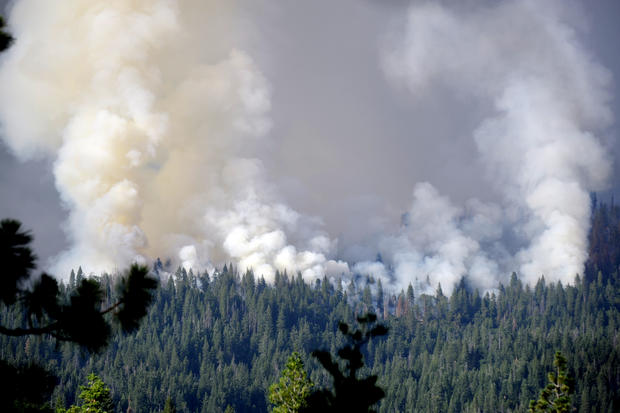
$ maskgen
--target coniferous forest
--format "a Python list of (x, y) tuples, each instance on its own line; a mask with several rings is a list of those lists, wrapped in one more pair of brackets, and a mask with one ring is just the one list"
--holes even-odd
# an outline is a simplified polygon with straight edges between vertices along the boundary
[[(524, 412), (547, 382), (547, 373), (553, 370), (554, 353), (559, 350), (566, 357), (568, 373), (574, 380), (573, 407), (579, 412), (620, 412), (620, 206), (595, 203), (588, 264), (585, 275), (577, 275), (573, 286), (546, 283), (543, 277), (534, 287), (525, 286), (513, 275), (508, 283), (487, 294), (470, 289), (464, 279), (449, 298), (438, 288), (434, 296), (417, 294), (412, 288), (393, 295), (370, 277), (361, 277), (351, 284), (320, 281), (308, 286), (298, 275), (278, 274), (273, 286), (251, 273), (240, 274), (231, 264), (212, 274), (197, 274), (180, 269), (159, 285), (148, 313), (134, 334), (117, 333), (103, 350), (94, 355), (69, 342), (60, 342), (45, 336), (8, 337), (0, 334), (1, 359), (21, 366), (35, 362), (58, 377), (50, 402), (52, 406), (65, 407), (76, 403), (79, 389), (94, 372), (110, 387), (115, 411), (162, 412), (169, 398), (178, 411), (216, 412), (220, 411), (255, 412), (270, 411), (267, 394), (270, 385), (277, 381), (291, 352), (298, 351), (315, 387), (330, 386), (330, 377), (310, 353), (317, 348), (335, 353), (344, 340), (337, 327), (340, 320), (355, 326), (355, 315), (374, 311), (389, 330), (388, 335), (372, 340), (364, 347), (365, 373), (378, 375), (378, 384), (386, 393), (377, 410), (381, 412)], [(11, 325), (25, 316), (23, 308), (16, 305), (2, 307), (1, 325)], [(100, 279), (108, 302), (114, 302), (115, 278), (104, 274)], [(80, 269), (59, 291), (67, 297), (84, 276)], [(158, 260), (154, 272), (163, 268)]]

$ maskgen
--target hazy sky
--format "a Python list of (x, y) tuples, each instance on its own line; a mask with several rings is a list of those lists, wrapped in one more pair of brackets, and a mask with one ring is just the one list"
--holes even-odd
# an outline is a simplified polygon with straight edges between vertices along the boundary
[[(427, 181), (458, 205), (473, 197), (486, 201), (495, 201), (500, 195), (481, 179), (485, 171), (471, 135), (480, 122), (489, 103), (440, 85), (421, 99), (395, 84), (384, 72), (383, 59), (403, 32), (409, 1), (340, 0), (299, 0), (283, 2), (269, 1), (252, 2), (251, 9), (238, 2), (253, 35), (244, 40), (245, 50), (254, 60), (270, 86), (272, 127), (265, 144), (258, 149), (258, 157), (264, 159), (267, 176), (292, 208), (307, 215), (320, 217), (332, 237), (339, 238), (339, 258), (356, 259), (367, 238), (400, 225), (400, 217), (410, 206), (412, 188), (415, 183)], [(35, 233), (35, 247), (40, 259), (45, 260), (67, 247), (67, 240), (60, 228), (67, 215), (54, 185), (51, 159), (20, 161), (0, 142), (0, 216), (18, 218)], [(592, 56), (610, 71), (614, 78), (611, 107), (616, 122), (600, 137), (614, 158), (614, 171), (608, 187), (620, 196), (620, 153), (618, 120), (620, 116), (620, 58), (617, 45), (620, 38), (620, 2), (613, 0), (568, 2), (579, 16), (578, 36)]]

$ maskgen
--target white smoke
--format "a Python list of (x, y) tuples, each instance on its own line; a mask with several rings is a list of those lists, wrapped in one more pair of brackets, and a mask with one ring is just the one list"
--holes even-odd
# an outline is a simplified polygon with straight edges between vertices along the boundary
[[(306, 281), (325, 275), (349, 274), (349, 264), (337, 260), (337, 251), (356, 260), (352, 271), (381, 278), (385, 285), (403, 289), (412, 282), (417, 293), (433, 291), (439, 283), (448, 295), (463, 276), (476, 288), (491, 289), (515, 270), (530, 285), (543, 275), (549, 280), (570, 283), (584, 269), (590, 211), (589, 192), (604, 187), (611, 165), (596, 135), (613, 121), (608, 105), (610, 75), (585, 51), (576, 34), (577, 21), (559, 1), (443, 2), (411, 4), (404, 26), (391, 36), (381, 64), (397, 88), (406, 87), (417, 102), (432, 101), (437, 88), (450, 91), (466, 110), (470, 105), (483, 114), (468, 138), (486, 172), (479, 185), (490, 186), (499, 201), (487, 202), (472, 198), (465, 202), (440, 193), (432, 175), (453, 176), (454, 167), (438, 165), (422, 178), (415, 168), (380, 167), (393, 159), (377, 154), (384, 148), (400, 162), (410, 160), (403, 150), (433, 131), (411, 131), (411, 139), (384, 144), (381, 128), (370, 122), (351, 128), (342, 126), (373, 112), (351, 98), (351, 109), (341, 117), (330, 113), (321, 126), (334, 128), (333, 135), (314, 138), (315, 124), (321, 122), (321, 73), (305, 87), (313, 92), (300, 108), (302, 123), (292, 133), (273, 143), (271, 86), (258, 67), (249, 39), (255, 34), (237, 3), (212, 0), (67, 0), (50, 1), (21, 0), (12, 7), (8, 25), (17, 42), (0, 57), (0, 121), (5, 142), (22, 159), (38, 156), (53, 158), (56, 186), (70, 214), (65, 227), (72, 247), (58, 257), (52, 270), (63, 277), (78, 264), (93, 272), (112, 271), (135, 261), (165, 257), (186, 268), (207, 269), (227, 261), (272, 280), (276, 270), (302, 273)], [(269, 149), (297, 150), (300, 173), (289, 177), (289, 200), (268, 177), (289, 174), (273, 164)], [(344, 232), (339, 245), (323, 228), (320, 219), (304, 216), (304, 202)], [(332, 97), (355, 88), (342, 73), (330, 82)], [(397, 231), (388, 227), (403, 208), (402, 226)], [(429, 143), (420, 143), (417, 161), (424, 159)], [(414, 187), (409, 208), (400, 198)], [(457, 114), (443, 113), (440, 119), (448, 124)], [(286, 202), (297, 202), (296, 211)], [(372, 260), (378, 252), (383, 260)]]
[(277, 201), (277, 194), (263, 181), (261, 161), (252, 157), (253, 149), (269, 130), (270, 91), (268, 85), (248, 54), (236, 47), (234, 5), (213, 1), (95, 1), (87, 0), (38, 2), (26, 0), (15, 3), (10, 16), (10, 29), (18, 41), (3, 57), (0, 79), (1, 118), (5, 140), (17, 155), (26, 158), (37, 154), (54, 158), (56, 186), (70, 212), (66, 230), (73, 247), (58, 258), (53, 270), (61, 276), (80, 263), (93, 272), (109, 271), (157, 256), (178, 258), (180, 264), (204, 269), (214, 262), (237, 260), (242, 270), (251, 268), (268, 279), (278, 270), (299, 271), (308, 279), (324, 275), (333, 243), (314, 224)]
[[(497, 263), (490, 259), (482, 248), (481, 243), (490, 244), (499, 240), (501, 236), (501, 212), (495, 206), (482, 204), (478, 201), (470, 201), (467, 212), (454, 206), (447, 197), (441, 196), (436, 189), (429, 183), (416, 184), (410, 209), (403, 217), (403, 225), (398, 235), (386, 236), (381, 241), (380, 249), (382, 256), (387, 258), (393, 269), (395, 280), (388, 280), (403, 289), (411, 282), (418, 293), (434, 293), (433, 287), (441, 283), (443, 292), (450, 295), (453, 288), (463, 277), (467, 277), (478, 286), (488, 287), (495, 285), (499, 271)], [(361, 262), (354, 266), (353, 271), (376, 274), (382, 278), (387, 278), (383, 264), (376, 262)]]
[[(603, 68), (596, 64), (579, 43), (560, 2), (506, 1), (469, 9), (451, 9), (433, 2), (410, 7), (404, 35), (385, 59), (385, 71), (399, 83), (404, 83), (421, 100), (435, 83), (454, 89), (461, 99), (491, 101), (493, 110), (473, 134), (480, 157), (488, 172), (486, 179), (502, 196), (505, 215), (502, 222), (498, 206), (490, 206), (493, 214), (485, 213), (470, 219), (427, 184), (417, 185), (407, 227), (399, 237), (388, 238), (385, 255), (391, 257), (398, 280), (429, 276), (432, 286), (441, 281), (445, 290), (461, 276), (467, 276), (475, 285), (487, 288), (494, 285), (498, 276), (517, 269), (524, 281), (533, 284), (542, 274), (549, 280), (571, 283), (577, 273), (582, 273), (587, 255), (587, 240), (590, 212), (589, 192), (602, 188), (610, 171), (610, 162), (594, 133), (604, 129), (611, 121), (607, 92), (610, 76)], [(477, 228), (494, 226), (500, 231), (508, 225), (524, 246), (510, 258), (506, 258), (506, 249), (499, 244), (491, 256), (480, 249), (481, 241), (498, 241), (502, 233), (479, 234)]]

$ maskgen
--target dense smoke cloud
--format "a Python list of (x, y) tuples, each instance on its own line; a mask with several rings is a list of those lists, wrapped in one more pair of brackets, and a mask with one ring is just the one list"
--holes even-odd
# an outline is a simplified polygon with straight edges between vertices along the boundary
[(57, 188), (70, 211), (67, 232), (73, 247), (58, 258), (53, 270), (62, 275), (81, 263), (91, 272), (109, 271), (157, 256), (176, 258), (184, 265), (202, 269), (213, 263), (236, 260), (243, 270), (251, 268), (270, 279), (276, 269), (302, 272), (307, 279), (323, 275), (333, 243), (307, 219), (278, 201), (275, 191), (263, 181), (261, 161), (252, 157), (252, 150), (270, 129), (270, 87), (248, 54), (235, 48), (235, 21), (233, 5), (201, 1), (85, 1), (51, 2), (22, 1), (15, 4), (10, 17), (11, 29), (18, 41), (5, 55), (0, 76), (4, 138), (17, 155), (24, 157), (41, 154), (55, 158), (54, 174)]
[(429, 185), (417, 186), (408, 224), (413, 228), (392, 241), (386, 250), (393, 258), (397, 277), (401, 279), (410, 274), (428, 274), (433, 285), (444, 280), (451, 286), (459, 277), (468, 276), (472, 283), (481, 287), (493, 286), (493, 277), (514, 268), (526, 282), (532, 284), (542, 275), (553, 281), (571, 282), (576, 274), (583, 272), (587, 251), (590, 210), (589, 192), (603, 187), (610, 170), (610, 162), (594, 134), (609, 125), (611, 118), (608, 102), (609, 74), (593, 60), (580, 45), (560, 2), (548, 2), (543, 6), (533, 1), (507, 1), (488, 6), (458, 11), (430, 3), (411, 7), (404, 35), (385, 59), (386, 72), (397, 81), (405, 83), (418, 98), (423, 99), (435, 83), (454, 89), (463, 99), (492, 101), (493, 109), (472, 134), (487, 174), (485, 180), (499, 191), (505, 216), (497, 215), (497, 228), (509, 227), (522, 245), (512, 258), (481, 251), (479, 243), (482, 239), (471, 232), (469, 217), (457, 211)]
[[(70, 215), (66, 226), (71, 248), (56, 258), (52, 270), (63, 277), (78, 264), (93, 272), (112, 271), (133, 261), (170, 258), (175, 264), (202, 270), (230, 261), (271, 279), (275, 270), (300, 271), (307, 281), (327, 275), (372, 274), (398, 290), (413, 282), (417, 293), (433, 291), (439, 282), (447, 295), (463, 276), (474, 288), (491, 289), (515, 271), (530, 285), (543, 275), (550, 280), (570, 283), (585, 263), (590, 209), (589, 192), (604, 187), (611, 166), (597, 135), (613, 121), (608, 105), (610, 76), (579, 43), (579, 19), (565, 3), (524, 1), (445, 3), (420, 2), (407, 6), (406, 21), (388, 33), (385, 24), (372, 27), (370, 23), (395, 18), (397, 10), (349, 0), (329, 5), (329, 16), (315, 12), (323, 7), (321, 1), (281, 4), (283, 17), (294, 7), (302, 17), (290, 17), (294, 29), (289, 34), (252, 27), (253, 17), (266, 28), (273, 22), (264, 3), (243, 6), (234, 2), (142, 0), (41, 2), (22, 0), (13, 6), (8, 23), (18, 42), (0, 59), (0, 119), (6, 144), (22, 159), (40, 156), (53, 159), (55, 184)], [(352, 29), (344, 34), (338, 16), (353, 10)], [(362, 52), (370, 49), (374, 65), (364, 64)], [(396, 117), (413, 119), (413, 124), (394, 125)], [(320, 48), (304, 47), (311, 40), (318, 40)], [(296, 29), (306, 23), (314, 32)], [(313, 17), (325, 28), (313, 27)]]

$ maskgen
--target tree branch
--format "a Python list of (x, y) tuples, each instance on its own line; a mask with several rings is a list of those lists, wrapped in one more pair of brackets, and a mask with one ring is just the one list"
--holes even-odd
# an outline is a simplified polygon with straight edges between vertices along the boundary
[(9, 336), (39, 335), (48, 334), (53, 333), (56, 328), (58, 323), (53, 323), (43, 327), (21, 328), (10, 329), (0, 325), (0, 333)]
[(107, 309), (99, 313), (102, 315), (104, 315), (114, 310), (120, 306), (122, 303), (123, 305), (123, 300), (120, 300), (113, 305)]

